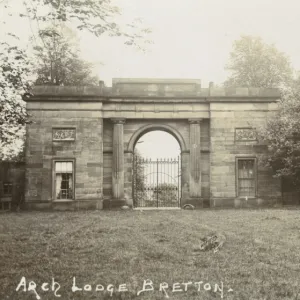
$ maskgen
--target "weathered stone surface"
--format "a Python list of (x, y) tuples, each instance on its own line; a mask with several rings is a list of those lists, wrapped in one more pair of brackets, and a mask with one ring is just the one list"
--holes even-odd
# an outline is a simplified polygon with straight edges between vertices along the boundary
[[(263, 154), (266, 150), (265, 145), (259, 145), (257, 141), (250, 141), (236, 140), (234, 128), (255, 128), (264, 125), (265, 121), (272, 112), (267, 109), (266, 103), (247, 104), (237, 103), (231, 106), (227, 105), (222, 107), (218, 104), (213, 106), (213, 110), (211, 114), (210, 124), (211, 142), (211, 151), (210, 155), (211, 161), (210, 167), (211, 177), (211, 198), (216, 200), (210, 202), (212, 206), (226, 205), (226, 198), (231, 198), (235, 199), (237, 197), (236, 178), (236, 157), (252, 158), (256, 158), (258, 165)], [(271, 173), (263, 169), (258, 168), (256, 184), (256, 197), (261, 198), (272, 197), (276, 199), (280, 193), (280, 185), (278, 181), (272, 177)], [(230, 110), (230, 115), (226, 112)], [(226, 111), (222, 112), (222, 108)], [(239, 206), (237, 203), (233, 205)], [(244, 111), (241, 110), (244, 106)]]
[(200, 139), (201, 141), (200, 135), (201, 131), (200, 128), (201, 119), (189, 119), (190, 127), (190, 140), (189, 147), (190, 151), (189, 170), (189, 190), (191, 198), (197, 198), (201, 197), (201, 146)]
[[(78, 112), (75, 119), (69, 119), (67, 113), (65, 117), (63, 112), (57, 111), (58, 114), (53, 113), (54, 111), (43, 110), (45, 111), (34, 111), (32, 118), (34, 122), (27, 128), (26, 153), (26, 176), (27, 180), (25, 197), (27, 204), (33, 200), (44, 201), (51, 201), (54, 199), (53, 190), (53, 178), (52, 171), (54, 159), (75, 159), (75, 197), (79, 199), (86, 195), (92, 176), (98, 179), (91, 185), (96, 188), (92, 193), (88, 193), (90, 199), (97, 199), (102, 197), (102, 166), (103, 162), (102, 153), (102, 119), (87, 118), (88, 114), (83, 113), (81, 116)], [(73, 141), (53, 141), (52, 136), (52, 132), (53, 128), (66, 127), (66, 125), (76, 127), (76, 139)], [(89, 104), (86, 104), (87, 109)]]
[(123, 124), (125, 123), (125, 119), (112, 119), (113, 125), (113, 153), (112, 176), (112, 180), (113, 198), (119, 200), (124, 199), (124, 135)]
[[(236, 173), (236, 158), (241, 157), (255, 158), (257, 162), (256, 200), (252, 204), (262, 205), (271, 199), (280, 197), (280, 183), (271, 176), (270, 170), (266, 170), (259, 163), (267, 147), (259, 144), (256, 140), (236, 139), (236, 128), (255, 128), (264, 124), (266, 120), (277, 108), (276, 102), (280, 95), (276, 89), (239, 88), (235, 89), (220, 89), (216, 88), (202, 89), (199, 80), (183, 80), (115, 79), (111, 90), (102, 87), (37, 87), (32, 98), (26, 104), (34, 122), (27, 127), (26, 156), (26, 187), (25, 198), (29, 208), (38, 203), (45, 207), (54, 201), (53, 160), (58, 159), (73, 159), (75, 166), (75, 193), (73, 202), (63, 204), (55, 203), (55, 208), (98, 207), (111, 208), (124, 205), (132, 206), (132, 161), (134, 144), (141, 135), (152, 130), (164, 130), (173, 135), (179, 142), (181, 149), (181, 204), (190, 204), (201, 208), (205, 202), (213, 206), (234, 206), (237, 198)], [(53, 140), (53, 130), (58, 128), (74, 128), (76, 133), (71, 140)], [(126, 122), (113, 123), (111, 119), (126, 119)], [(192, 123), (190, 119), (197, 120), (201, 119), (201, 123)]]

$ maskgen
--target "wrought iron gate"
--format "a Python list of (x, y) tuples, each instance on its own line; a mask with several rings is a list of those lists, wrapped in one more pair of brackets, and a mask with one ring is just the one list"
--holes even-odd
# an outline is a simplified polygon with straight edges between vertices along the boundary
[(134, 207), (180, 207), (181, 189), (180, 159), (181, 158), (167, 159), (160, 159), (154, 160), (142, 158), (138, 156), (134, 156), (133, 163), (133, 195)]

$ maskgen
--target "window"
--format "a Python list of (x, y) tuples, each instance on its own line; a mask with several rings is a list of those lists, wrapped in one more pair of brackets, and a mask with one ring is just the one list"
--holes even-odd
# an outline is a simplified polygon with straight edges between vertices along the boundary
[(73, 199), (74, 193), (74, 162), (72, 161), (55, 161), (54, 164), (54, 181), (55, 199)]
[(254, 158), (238, 158), (237, 161), (237, 192), (239, 197), (255, 197), (256, 195), (256, 171), (255, 167), (256, 163), (256, 159)]
[(4, 182), (3, 185), (3, 195), (6, 196), (11, 196), (12, 194), (12, 183), (6, 182)]

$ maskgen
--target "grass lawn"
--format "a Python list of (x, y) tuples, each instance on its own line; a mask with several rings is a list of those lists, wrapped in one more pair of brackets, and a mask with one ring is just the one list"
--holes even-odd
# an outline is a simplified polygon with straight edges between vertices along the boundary
[[(71, 212), (29, 212), (0, 214), (0, 300), (37, 299), (37, 294), (43, 299), (81, 300), (90, 299), (168, 299), (217, 299), (232, 299), (240, 300), (287, 299), (300, 299), (300, 210), (275, 209), (265, 210), (236, 210), (154, 211), (93, 211)], [(193, 248), (199, 244), (200, 238), (211, 232), (219, 232), (225, 234), (228, 239), (217, 254), (210, 251), (195, 255)], [(28, 289), (29, 280), (37, 284), (36, 291), (25, 292), (21, 280), (24, 275)], [(73, 276), (76, 278), (76, 287), (89, 289), (91, 285), (92, 290), (71, 292)], [(153, 291), (149, 280), (146, 287), (150, 290), (138, 294), (147, 278), (153, 282)], [(61, 297), (56, 297), (51, 288), (52, 277), (56, 280), (53, 287)], [(50, 291), (42, 291), (41, 283), (50, 283), (42, 287)], [(21, 281), (20, 289), (16, 293), (16, 288)], [(162, 282), (164, 288), (158, 289)], [(128, 291), (121, 291), (127, 287)]]

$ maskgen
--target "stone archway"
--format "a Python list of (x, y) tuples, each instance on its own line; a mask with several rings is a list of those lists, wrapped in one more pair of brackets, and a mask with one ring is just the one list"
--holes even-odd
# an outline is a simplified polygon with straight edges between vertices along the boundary
[[(186, 144), (181, 134), (173, 127), (167, 124), (159, 124), (147, 124), (136, 130), (130, 138), (125, 151), (128, 156), (126, 160), (131, 162), (132, 166), (132, 170), (131, 174), (127, 174), (127, 178), (130, 177), (131, 187), (131, 191), (125, 191), (125, 195), (129, 194), (132, 199), (132, 204), (134, 207), (167, 208), (177, 208), (181, 206), (182, 186), (181, 174), (186, 172), (181, 168), (187, 168), (187, 164), (181, 164), (183, 153), (187, 153)], [(154, 131), (158, 133), (158, 131), (167, 133), (175, 139), (179, 148), (179, 156), (166, 158), (157, 158), (150, 160), (146, 158), (139, 157), (137, 158), (134, 150), (138, 140), (147, 134)], [(140, 177), (143, 177), (143, 184), (138, 187), (136, 183), (139, 182), (141, 185)], [(144, 176), (137, 173), (141, 172), (141, 167)]]
[[(133, 160), (133, 152), (135, 144), (142, 135), (153, 130), (159, 130), (166, 131), (174, 137), (180, 145), (181, 151), (181, 205), (188, 203), (202, 203), (201, 166), (201, 154), (200, 131), (202, 119), (195, 118), (181, 121), (172, 121), (167, 118), (163, 118), (159, 120), (152, 119), (147, 122), (135, 119), (116, 118), (112, 118), (113, 128), (112, 171), (112, 198), (114, 202), (125, 203), (130, 206), (133, 206), (133, 178), (132, 174)], [(180, 132), (175, 128), (180, 125)]]
[(133, 205), (133, 167), (134, 149), (136, 144), (141, 137), (146, 134), (153, 131), (162, 131), (166, 132), (172, 136), (177, 141), (180, 148), (180, 157), (179, 161), (181, 178), (180, 176), (180, 197), (188, 192), (188, 177), (186, 176), (188, 171), (188, 155), (189, 151), (186, 145), (186, 142), (183, 137), (181, 133), (174, 127), (168, 124), (164, 124), (165, 120), (160, 123), (146, 124), (135, 130), (132, 134), (128, 139), (128, 143), (124, 143), (126, 144), (124, 151), (125, 157), (125, 169), (129, 170), (131, 171), (125, 171), (124, 194), (125, 199), (128, 204)]
[(169, 125), (163, 124), (149, 124), (142, 127), (135, 132), (130, 139), (128, 144), (127, 149), (128, 152), (132, 152), (134, 151), (134, 147), (140, 137), (145, 134), (151, 131), (159, 130), (161, 131), (165, 131), (172, 135), (178, 142), (180, 146), (182, 152), (187, 150), (185, 141), (184, 140), (182, 136), (176, 129)]

